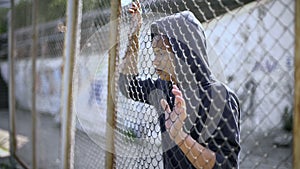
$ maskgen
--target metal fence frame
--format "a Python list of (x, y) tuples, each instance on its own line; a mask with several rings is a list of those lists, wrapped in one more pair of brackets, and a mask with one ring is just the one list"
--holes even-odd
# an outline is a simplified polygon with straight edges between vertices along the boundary
[(294, 92), (295, 90), (294, 100), (295, 104), (294, 115), (293, 120), (294, 118), (293, 127), (293, 168), (296, 169), (300, 168), (300, 163), (299, 158), (300, 160), (300, 131), (299, 133), (300, 125), (300, 0), (296, 0), (295, 11), (295, 35), (296, 33), (295, 40), (295, 76), (295, 83)]
[[(110, 32), (110, 46), (109, 57), (108, 78), (108, 82), (113, 82), (113, 78), (115, 78), (115, 73), (117, 69), (116, 69), (118, 62), (117, 57), (118, 59), (119, 47), (119, 43), (118, 43), (120, 31), (119, 28), (119, 19), (121, 15), (121, 0), (111, 0)], [(106, 141), (105, 168), (107, 169), (114, 168), (115, 164), (114, 165), (115, 154), (114, 141), (115, 143), (114, 134), (114, 130), (116, 126), (115, 122), (115, 118), (116, 108), (114, 102), (115, 104), (115, 98), (113, 98), (114, 94), (108, 94), (107, 97), (107, 116), (106, 123), (107, 121), (106, 132)], [(117, 90), (113, 87), (108, 87), (108, 93), (115, 93), (116, 91)]]
[(14, 158), (16, 157), (16, 140), (15, 113), (15, 95), (14, 91), (15, 87), (14, 82), (14, 55), (14, 46), (15, 42), (14, 29), (14, 21), (15, 15), (14, 0), (11, 0), (11, 9), (9, 19), (9, 23), (8, 28), (9, 26), (8, 44), (9, 42), (8, 47), (9, 47), (8, 52), (9, 72), (9, 114), (10, 120), (9, 118), (10, 123), (9, 127), (10, 139), (10, 152), (11, 156), (10, 160), (13, 167), (15, 167), (15, 162)]

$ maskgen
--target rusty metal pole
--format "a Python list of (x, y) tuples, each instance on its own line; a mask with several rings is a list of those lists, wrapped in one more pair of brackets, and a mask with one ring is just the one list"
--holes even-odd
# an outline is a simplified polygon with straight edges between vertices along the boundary
[(10, 155), (11, 153), (10, 161), (13, 168), (17, 167), (14, 158), (16, 155), (16, 148), (17, 142), (16, 138), (15, 115), (16, 114), (15, 107), (15, 87), (14, 66), (14, 59), (15, 54), (14, 50), (15, 46), (15, 36), (14, 32), (15, 18), (15, 5), (14, 0), (11, 0), (11, 6), (9, 22), (9, 32), (8, 41), (9, 47), (8, 51), (9, 71), (9, 129)]
[(295, 169), (299, 169), (300, 167), (300, 116), (300, 0), (296, 0), (295, 11), (295, 35), (296, 33), (295, 40), (295, 72), (294, 76), (295, 80), (294, 95), (294, 101), (295, 107), (294, 105), (293, 132), (293, 168)]
[(108, 82), (107, 109), (107, 113), (106, 140), (106, 155), (105, 168), (108, 169), (113, 169), (114, 167), (114, 156), (115, 152), (114, 145), (114, 141), (115, 119), (115, 115), (116, 111), (115, 104), (116, 99), (115, 96), (116, 91), (115, 84), (110, 82), (114, 82), (115, 80), (116, 67), (119, 50), (119, 42), (118, 44), (119, 36), (119, 20), (121, 12), (121, 1), (119, 0), (111, 0), (111, 5), (110, 28), (110, 48), (109, 53)]
[(73, 81), (72, 82), (74, 65), (76, 56), (79, 54), (80, 46), (80, 34), (81, 30), (80, 27), (82, 16), (82, 0), (67, 0), (67, 30), (65, 35), (64, 48), (64, 59), (65, 57), (63, 76), (63, 84), (62, 88), (64, 89), (62, 93), (62, 100), (63, 104), (62, 109), (62, 153), (62, 169), (70, 169), (74, 168), (74, 155), (75, 133), (75, 115), (73, 111), (72, 95), (72, 91)]
[(32, 57), (32, 113), (31, 117), (32, 121), (32, 169), (36, 169), (38, 168), (37, 163), (37, 122), (36, 101), (36, 60), (38, 53), (38, 29), (37, 25), (38, 19), (38, 0), (34, 0), (33, 2), (32, 11), (32, 23), (33, 31), (32, 40), (32, 49), (31, 53)]

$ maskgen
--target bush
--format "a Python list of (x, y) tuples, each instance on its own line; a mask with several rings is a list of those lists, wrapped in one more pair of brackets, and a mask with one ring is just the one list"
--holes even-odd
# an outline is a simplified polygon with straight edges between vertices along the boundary
[(13, 168), (9, 166), (9, 165), (2, 163), (0, 163), (0, 169), (11, 169)]
[(293, 107), (291, 108), (290, 109), (287, 105), (284, 110), (283, 117), (282, 115), (283, 123), (283, 129), (287, 131), (291, 132), (293, 128)]
[(7, 14), (8, 14), (9, 9), (5, 8), (0, 8), (0, 34), (6, 33), (8, 28)]

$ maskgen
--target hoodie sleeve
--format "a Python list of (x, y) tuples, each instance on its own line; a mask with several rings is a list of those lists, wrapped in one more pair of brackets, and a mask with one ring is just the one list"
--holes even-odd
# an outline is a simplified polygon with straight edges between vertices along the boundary
[(120, 92), (126, 97), (132, 99), (132, 100), (141, 102), (156, 106), (161, 104), (155, 102), (163, 98), (168, 100), (167, 101), (171, 104), (169, 97), (165, 97), (170, 95), (170, 89), (169, 91), (170, 84), (166, 81), (160, 79), (154, 80), (150, 79), (150, 78), (143, 80), (139, 78), (138, 79), (138, 75), (125, 75), (121, 73), (118, 81), (119, 85)]
[[(219, 123), (218, 127), (222, 127), (222, 128), (214, 139), (215, 144), (222, 146), (221, 147), (216, 153), (216, 162), (214, 168), (215, 169), (227, 169), (238, 168), (238, 158), (240, 150), (240, 142), (239, 144), (240, 138), (239, 139), (240, 133), (240, 126), (239, 122), (240, 116), (240, 111), (239, 104), (237, 98), (234, 94), (230, 93), (230, 96), (227, 107), (224, 112), (223, 115), (223, 119), (227, 120), (223, 120)], [(224, 139), (224, 136), (226, 136), (226, 139)]]
[(137, 76), (138, 75), (128, 75), (120, 74), (119, 81), (119, 87), (120, 91), (124, 96), (133, 100), (136, 101), (147, 103), (149, 103), (148, 99), (147, 99), (151, 89), (154, 88), (154, 83), (149, 79), (143, 81), (138, 79)]

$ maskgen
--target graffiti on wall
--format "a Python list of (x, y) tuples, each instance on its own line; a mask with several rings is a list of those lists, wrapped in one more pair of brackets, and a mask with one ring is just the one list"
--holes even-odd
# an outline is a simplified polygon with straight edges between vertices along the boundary
[(277, 69), (278, 65), (278, 61), (276, 61), (266, 60), (261, 62), (257, 61), (256, 62), (251, 72), (260, 71), (266, 73), (271, 73), (275, 70)]

